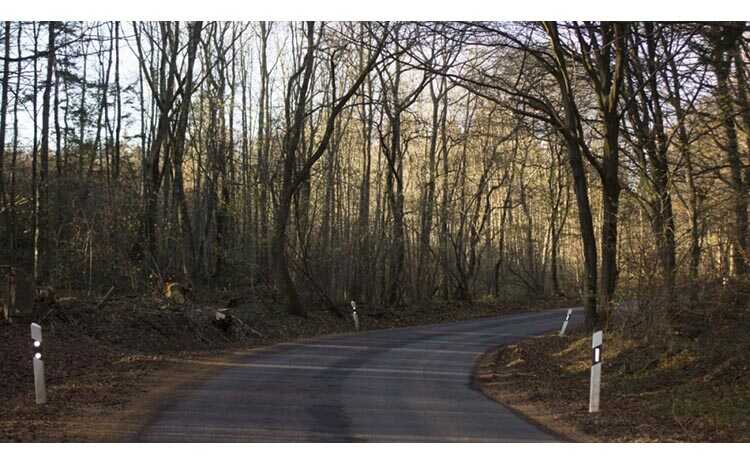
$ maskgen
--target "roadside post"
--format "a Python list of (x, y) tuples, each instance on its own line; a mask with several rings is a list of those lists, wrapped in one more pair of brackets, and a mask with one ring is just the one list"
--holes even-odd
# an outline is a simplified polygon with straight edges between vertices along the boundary
[(35, 323), (31, 323), (31, 334), (33, 350), (33, 365), (36, 401), (37, 404), (43, 404), (47, 402), (44, 369), (44, 362), (42, 358), (42, 327)]
[(602, 355), (603, 332), (601, 330), (594, 333), (592, 339), (592, 362), (590, 388), (590, 395), (589, 412), (592, 413), (598, 412), (600, 407), (600, 391), (601, 377)]
[(352, 310), (352, 314), (351, 312), (353, 323), (354, 323), (355, 331), (359, 331), (359, 323), (357, 311), (356, 306), (356, 302), (352, 300), (350, 303)]
[(558, 336), (564, 336), (569, 322), (570, 317), (572, 313), (572, 309), (568, 309), (567, 314), (564, 321)]

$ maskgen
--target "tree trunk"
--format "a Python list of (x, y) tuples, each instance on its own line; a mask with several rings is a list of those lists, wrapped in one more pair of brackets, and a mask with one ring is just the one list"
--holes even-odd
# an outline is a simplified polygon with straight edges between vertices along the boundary
[(270, 102), (268, 85), (269, 77), (267, 58), (267, 46), (270, 29), (266, 22), (260, 22), (261, 31), (260, 62), (260, 82), (258, 114), (258, 132), (257, 136), (258, 152), (258, 173), (259, 203), (257, 211), (259, 222), (259, 237), (257, 267), (261, 276), (266, 274), (269, 267), (268, 227), (269, 209), (268, 195), (269, 181), (269, 148), (270, 140), (268, 136), (270, 132), (270, 121), (267, 108)]
[(187, 127), (191, 104), (191, 97), (194, 90), (193, 73), (202, 27), (202, 22), (195, 22), (189, 26), (188, 60), (182, 99), (177, 127), (175, 133), (175, 140), (173, 157), (174, 175), (174, 192), (179, 211), (178, 221), (181, 225), (183, 249), (183, 272), (188, 279), (192, 280), (196, 279), (195, 258), (195, 245), (192, 224), (184, 192), (184, 185), (182, 165), (184, 158)]
[(48, 24), (48, 45), (46, 77), (44, 87), (42, 110), (42, 120), (41, 161), (39, 185), (39, 242), (39, 266), (37, 278), (38, 284), (48, 284), (50, 280), (51, 262), (49, 211), (49, 145), (51, 92), (53, 84), (56, 53), (55, 47), (56, 31), (56, 23), (51, 21)]
[[(7, 20), (4, 24), (4, 57), (3, 66), (2, 93), (0, 99), (0, 210), (6, 211), (5, 178), (4, 168), (5, 160), (6, 128), (6, 121), (8, 102), (8, 91), (11, 84), (10, 74), (10, 32), (11, 22)], [(5, 228), (10, 230), (7, 215), (2, 215), (6, 217)]]
[(712, 62), (716, 76), (716, 93), (720, 115), (726, 141), (726, 148), (725, 152), (730, 168), (732, 185), (734, 192), (734, 207), (735, 223), (733, 255), (732, 261), (735, 274), (739, 276), (747, 273), (747, 262), (749, 250), (748, 245), (748, 187), (743, 175), (743, 165), (740, 158), (737, 132), (734, 117), (735, 111), (732, 96), (730, 92), (729, 76), (731, 67), (731, 49), (733, 45), (725, 47), (716, 44)]

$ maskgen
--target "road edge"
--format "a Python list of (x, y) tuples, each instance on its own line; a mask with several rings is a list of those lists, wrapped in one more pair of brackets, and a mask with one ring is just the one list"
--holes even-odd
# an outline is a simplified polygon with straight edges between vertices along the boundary
[[(141, 436), (158, 418), (163, 411), (179, 399), (177, 395), (180, 391), (187, 390), (206, 382), (228, 366), (225, 366), (257, 352), (282, 351), (289, 349), (284, 345), (290, 342), (301, 343), (317, 342), (332, 338), (358, 333), (347, 331), (295, 338), (288, 341), (282, 340), (247, 348), (235, 347), (206, 353), (188, 354), (183, 358), (169, 356), (155, 360), (154, 370), (145, 377), (141, 386), (146, 394), (131, 399), (116, 412), (111, 412), (110, 422), (97, 431), (81, 432), (81, 441), (92, 442), (142, 442)], [(460, 321), (526, 316), (556, 311), (560, 309), (525, 309), (501, 315), (489, 315)], [(508, 407), (513, 412), (547, 433), (564, 441), (568, 439), (520, 412)], [(366, 330), (359, 333), (400, 330), (407, 328), (431, 327), (452, 322), (439, 322), (413, 325), (406, 325), (402, 327)], [(492, 348), (476, 359), (472, 369), (471, 386), (493, 400), (481, 387), (475, 376), (479, 361), (489, 352), (497, 349)], [(75, 419), (84, 424), (89, 419), (86, 415)]]
[[(573, 425), (556, 418), (552, 412), (537, 403), (536, 405), (515, 402), (508, 393), (502, 396), (497, 395), (502, 391), (495, 383), (490, 386), (489, 382), (496, 380), (497, 371), (496, 362), (497, 356), (500, 351), (505, 349), (508, 345), (501, 345), (489, 349), (475, 359), (472, 374), (472, 386), (490, 400), (499, 404), (535, 427), (565, 443), (591, 443), (598, 442), (596, 438), (581, 431)], [(489, 387), (495, 387), (494, 392)], [(491, 370), (487, 369), (489, 364)]]

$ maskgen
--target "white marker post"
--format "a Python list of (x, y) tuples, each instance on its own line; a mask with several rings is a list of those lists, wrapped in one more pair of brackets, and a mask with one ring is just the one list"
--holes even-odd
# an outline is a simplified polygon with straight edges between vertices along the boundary
[(350, 304), (352, 308), (352, 318), (354, 323), (355, 329), (355, 331), (359, 331), (359, 324), (358, 315), (356, 309), (356, 305), (355, 301), (351, 300)]
[(603, 333), (601, 330), (593, 333), (592, 344), (592, 362), (590, 388), (590, 397), (589, 412), (594, 413), (599, 411), (600, 403), (601, 372), (602, 360), (602, 353)]
[(44, 363), (42, 359), (42, 353), (41, 349), (42, 339), (42, 330), (41, 326), (35, 323), (31, 323), (31, 337), (33, 341), (33, 366), (35, 387), (36, 401), (37, 404), (43, 404), (47, 402), (44, 369)]
[(570, 317), (572, 313), (572, 309), (568, 309), (566, 317), (564, 321), (561, 329), (559, 333), (559, 336), (564, 336), (565, 334), (566, 329), (568, 325)]

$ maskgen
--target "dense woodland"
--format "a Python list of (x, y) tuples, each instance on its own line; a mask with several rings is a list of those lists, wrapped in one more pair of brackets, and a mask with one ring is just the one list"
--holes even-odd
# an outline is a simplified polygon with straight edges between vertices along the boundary
[[(747, 23), (559, 22), (537, 23), (5, 22), (0, 25), (0, 241), (0, 264), (25, 269), (37, 284), (91, 292), (111, 287), (138, 292), (162, 288), (170, 280), (211, 288), (235, 288), (274, 293), (290, 313), (304, 315), (310, 301), (332, 306), (352, 299), (394, 308), (437, 300), (499, 300), (522, 296), (563, 295), (582, 299), (589, 324), (596, 325), (631, 291), (658, 293), (669, 304), (675, 296), (697, 298), (702, 285), (748, 279), (750, 253), (748, 207), (750, 200), (750, 28)], [(667, 322), (680, 306), (664, 305)]]

